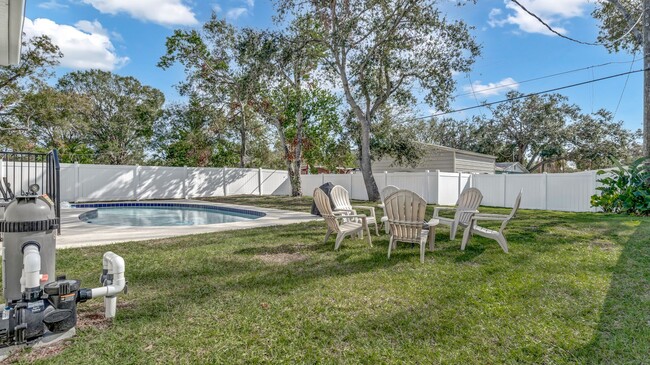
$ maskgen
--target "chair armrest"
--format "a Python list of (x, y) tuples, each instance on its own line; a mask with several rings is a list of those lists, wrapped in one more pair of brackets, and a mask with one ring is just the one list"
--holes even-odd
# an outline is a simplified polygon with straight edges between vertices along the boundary
[(333, 209), (333, 214), (347, 214), (351, 213), (355, 214), (355, 211), (352, 209), (335, 209), (334, 211)]
[(478, 220), (489, 221), (503, 221), (509, 219), (509, 216), (505, 215), (495, 214), (476, 214), (472, 216), (471, 220), (478, 221)]
[(439, 211), (444, 210), (455, 210), (458, 208), (454, 207), (447, 207), (441, 206), (439, 207), (435, 207), (434, 210), (433, 217), (438, 217)]
[(366, 224), (367, 216), (363, 214), (356, 214), (354, 215), (344, 215), (338, 216), (335, 218), (342, 219), (359, 218), (364, 222), (362, 223)]
[(377, 207), (383, 209), (385, 208), (385, 204), (383, 203), (379, 204), (378, 203)]
[(351, 208), (356, 209), (362, 209), (369, 210), (370, 212), (370, 217), (375, 217), (375, 207), (367, 206), (360, 206), (356, 205)]

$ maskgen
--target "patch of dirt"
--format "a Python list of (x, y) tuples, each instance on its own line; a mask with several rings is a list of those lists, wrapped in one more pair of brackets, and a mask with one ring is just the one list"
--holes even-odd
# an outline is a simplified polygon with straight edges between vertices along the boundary
[(99, 330), (103, 330), (109, 328), (112, 324), (112, 320), (104, 317), (104, 313), (92, 312), (87, 312), (83, 313), (78, 313), (77, 329), (82, 330), (89, 328), (95, 328)]
[(602, 249), (603, 250), (610, 250), (614, 248), (615, 246), (615, 244), (609, 241), (606, 241), (598, 240), (596, 241), (592, 241), (589, 243), (590, 247), (597, 247)]
[(0, 363), (9, 364), (13, 363), (22, 362), (32, 363), (37, 361), (44, 360), (57, 355), (64, 351), (67, 346), (69, 345), (70, 341), (63, 341), (51, 345), (37, 348), (25, 349), (16, 352)]
[(272, 254), (268, 254), (256, 255), (254, 257), (259, 260), (265, 263), (270, 264), (280, 264), (284, 265), (296, 262), (300, 262), (305, 260), (309, 257), (300, 253), (276, 253)]

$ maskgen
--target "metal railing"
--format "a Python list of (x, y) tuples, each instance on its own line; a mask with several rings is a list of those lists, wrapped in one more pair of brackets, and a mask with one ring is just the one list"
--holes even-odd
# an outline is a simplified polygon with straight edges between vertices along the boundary
[[(0, 152), (0, 198), (6, 203), (11, 201), (17, 196), (22, 196), (30, 194), (30, 186), (35, 184), (39, 185), (39, 193), (47, 194), (54, 204), (56, 218), (60, 219), (60, 168), (58, 152), (56, 149), (46, 153), (4, 151)], [(59, 225), (57, 231), (60, 235), (61, 230)]]

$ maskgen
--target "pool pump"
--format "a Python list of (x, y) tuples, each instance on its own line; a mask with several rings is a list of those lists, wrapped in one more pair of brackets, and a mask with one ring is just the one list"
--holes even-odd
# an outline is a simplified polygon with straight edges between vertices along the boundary
[(3, 292), (6, 303), (0, 318), (0, 347), (54, 342), (58, 338), (66, 338), (73, 335), (77, 321), (77, 304), (93, 298), (104, 297), (106, 318), (114, 318), (116, 311), (116, 295), (126, 291), (125, 266), (123, 258), (109, 251), (103, 255), (103, 269), (100, 279), (102, 286), (97, 288), (81, 288), (80, 280), (71, 280), (55, 274), (56, 233), (59, 223), (53, 208), (54, 204), (47, 195), (38, 195), (39, 186), (35, 184), (23, 195), (17, 197), (6, 207), (4, 221), (0, 221), (0, 231), (3, 235), (3, 263), (2, 268)]

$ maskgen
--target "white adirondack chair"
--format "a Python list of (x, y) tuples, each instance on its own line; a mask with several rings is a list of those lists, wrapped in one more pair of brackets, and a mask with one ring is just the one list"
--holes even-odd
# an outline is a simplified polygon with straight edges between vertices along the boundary
[[(474, 234), (484, 237), (496, 240), (502, 248), (504, 252), (508, 253), (508, 247), (506, 239), (503, 232), (507, 224), (515, 215), (520, 205), (522, 196), (522, 191), (520, 191), (516, 199), (512, 210), (509, 215), (491, 214), (485, 214), (481, 213), (477, 214), (473, 214), (470, 220), (470, 224), (465, 229), (461, 246), (461, 250), (464, 250), (471, 236)], [(499, 230), (497, 231), (482, 227), (478, 225), (478, 221), (498, 221), (502, 222)]]
[(357, 210), (362, 209), (369, 211), (369, 215), (366, 218), (368, 224), (374, 224), (377, 237), (379, 234), (378, 227), (375, 212), (375, 208), (370, 206), (362, 206), (356, 205), (352, 207), (348, 191), (344, 187), (337, 185), (331, 190), (330, 194), (334, 207), (334, 212), (343, 212), (347, 214), (357, 215)]
[(391, 250), (395, 248), (397, 241), (412, 243), (416, 243), (420, 245), (420, 262), (424, 262), (427, 237), (429, 238), (429, 249), (433, 251), (435, 236), (435, 226), (433, 225), (426, 229), (422, 228), (429, 223), (424, 222), (426, 208), (427, 204), (425, 200), (417, 194), (408, 190), (399, 190), (386, 198), (385, 203), (385, 211), (388, 217), (388, 223), (390, 227), (390, 238), (388, 250), (388, 258), (390, 258)]
[[(338, 250), (345, 236), (359, 234), (363, 239), (363, 229), (367, 232), (370, 248), (372, 244), (366, 216), (364, 215), (344, 214), (343, 212), (336, 214), (331, 207), (329, 198), (325, 192), (318, 188), (313, 193), (314, 200), (319, 211), (327, 224), (327, 231), (324, 242), (326, 243), (331, 233), (336, 233), (335, 250)], [(357, 221), (351, 220), (358, 217)]]
[[(459, 197), (455, 207), (438, 207), (434, 208), (433, 219), (438, 219), (440, 224), (450, 226), (450, 239), (454, 240), (459, 226), (464, 227), (469, 225), (471, 216), (479, 211), (477, 211), (483, 197), (480, 191), (475, 188), (468, 188), (463, 191)], [(443, 210), (455, 210), (454, 218), (439, 217), (439, 213)]]
[(379, 206), (383, 211), (384, 209), (384, 214), (381, 219), (381, 221), (384, 226), (385, 231), (388, 235), (390, 233), (390, 229), (388, 223), (387, 225), (388, 217), (385, 211), (385, 199), (390, 195), (399, 190), (399, 188), (393, 185), (389, 185), (384, 188), (383, 188), (380, 193), (381, 203)]

